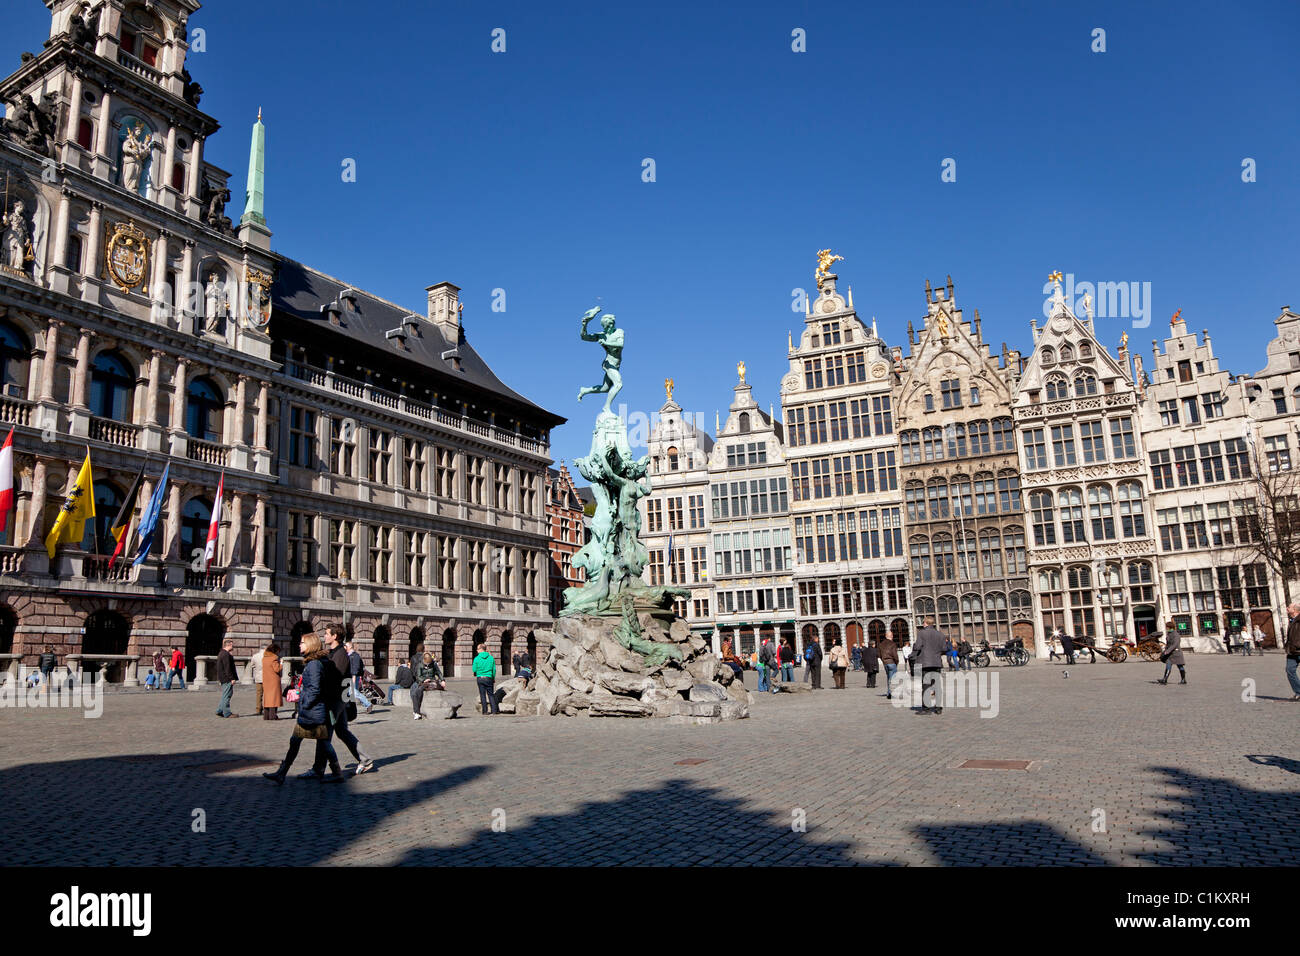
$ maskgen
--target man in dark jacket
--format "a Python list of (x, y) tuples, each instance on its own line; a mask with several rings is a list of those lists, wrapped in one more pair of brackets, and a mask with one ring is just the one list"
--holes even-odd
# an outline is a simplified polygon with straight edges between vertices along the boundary
[(761, 666), (757, 691), (762, 692), (769, 691), (773, 693), (779, 692), (774, 680), (778, 661), (771, 642), (765, 638), (762, 643), (759, 655), (759, 662)]
[(911, 654), (911, 660), (918, 662), (922, 670), (921, 713), (942, 714), (942, 673), (945, 644), (945, 637), (935, 626), (934, 617), (925, 618), (924, 626), (918, 632)]
[(389, 688), (385, 704), (390, 706), (394, 704), (393, 695), (396, 689), (405, 689), (409, 691), (414, 683), (413, 673), (409, 664), (403, 664), (398, 667), (393, 683)]
[(42, 677), (42, 681), (47, 689), (52, 685), (50, 684), (52, 672), (57, 663), (57, 659), (52, 646), (46, 645), (38, 660), (38, 668)]
[(1293, 694), (1293, 700), (1300, 701), (1300, 676), (1297, 672), (1300, 667), (1300, 604), (1290, 604), (1287, 610), (1289, 618), (1284, 647), (1284, 652), (1286, 656), (1286, 672)]
[(1181, 637), (1175, 628), (1170, 632), (1160, 657), (1166, 664), (1164, 676), (1156, 682), (1166, 686), (1170, 674), (1171, 668), (1176, 665), (1180, 673), (1180, 684), (1187, 684), (1184, 663), (1184, 657), (1181, 647)]
[(879, 666), (879, 655), (876, 643), (873, 639), (862, 650), (862, 662), (867, 674), (867, 688), (875, 688)]
[[(358, 762), (353, 775), (358, 775), (373, 769), (373, 760), (361, 751), (359, 742), (348, 726), (347, 704), (343, 691), (351, 676), (351, 666), (346, 648), (341, 644), (338, 629), (331, 625), (324, 629), (325, 643), (329, 653), (323, 673), (322, 695), (328, 713), (333, 715), (333, 733), (341, 739)], [(323, 777), (329, 753), (318, 740), (315, 762), (311, 770), (299, 776), (306, 778)]]
[(812, 689), (821, 689), (821, 664), (824, 656), (820, 641), (814, 640), (808, 646), (805, 651), (805, 657), (811, 676)]
[(239, 716), (232, 713), (230, 707), (232, 699), (234, 683), (238, 680), (237, 670), (233, 654), (234, 641), (230, 639), (226, 639), (216, 661), (216, 677), (221, 686), (221, 696), (216, 716), (226, 718)]
[(354, 694), (354, 700), (358, 703), (362, 704), (367, 714), (372, 713), (373, 705), (361, 690), (361, 677), (364, 670), (364, 662), (356, 647), (355, 642), (347, 641), (344, 646), (347, 651)]
[(887, 699), (892, 699), (892, 684), (897, 671), (898, 663), (898, 652), (895, 642), (887, 636), (878, 641), (876, 647), (880, 661), (885, 671), (886, 678)]

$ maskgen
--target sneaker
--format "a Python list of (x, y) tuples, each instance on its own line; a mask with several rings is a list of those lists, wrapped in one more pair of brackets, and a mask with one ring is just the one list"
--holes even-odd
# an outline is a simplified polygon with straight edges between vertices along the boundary
[(354, 776), (362, 774), (373, 769), (374, 765), (373, 760), (368, 759), (363, 762), (358, 764), (354, 771)]
[(424, 715), (419, 713), (415, 713), (417, 714), (413, 714), (413, 719), (416, 720), (425, 719)]

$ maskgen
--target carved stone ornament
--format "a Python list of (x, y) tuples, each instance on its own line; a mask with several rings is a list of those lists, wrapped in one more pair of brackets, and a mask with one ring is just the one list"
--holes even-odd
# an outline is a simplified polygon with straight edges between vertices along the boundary
[(108, 277), (126, 293), (138, 287), (142, 293), (147, 294), (149, 289), (144, 285), (149, 266), (149, 244), (143, 231), (132, 222), (118, 223), (110, 228), (105, 247), (105, 268)]
[(272, 308), (270, 291), (272, 283), (272, 276), (250, 267), (248, 267), (245, 276), (248, 287), (248, 322), (254, 328), (260, 330), (266, 328), (270, 320)]

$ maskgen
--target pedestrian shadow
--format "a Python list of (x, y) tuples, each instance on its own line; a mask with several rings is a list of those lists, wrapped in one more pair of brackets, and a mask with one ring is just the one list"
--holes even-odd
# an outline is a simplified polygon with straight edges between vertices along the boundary
[[(1155, 810), (1154, 816), (1164, 821), (1164, 826), (1143, 831), (1143, 835), (1170, 843), (1172, 847), (1131, 854), (1137, 861), (1166, 865), (1191, 866), (1294, 865), (1295, 846), (1300, 846), (1300, 821), (1282, 809), (1296, 804), (1300, 790), (1280, 791), (1258, 790), (1229, 779), (1209, 777), (1176, 767), (1151, 767), (1153, 771), (1164, 776), (1169, 792), (1164, 799), (1175, 804), (1172, 808)], [(1297, 760), (1267, 755), (1245, 756), (1253, 762), (1297, 773)]]
[[(628, 792), (616, 800), (586, 803), (570, 813), (529, 816), (526, 794), (505, 800), (519, 809), (502, 808), (501, 832), (493, 832), (493, 808), (483, 809), (483, 830), (470, 841), (453, 847), (413, 847), (397, 865), (416, 866), (603, 866), (850, 865), (861, 862), (850, 857), (848, 843), (816, 841), (816, 818), (808, 820), (808, 832), (795, 832), (792, 823), (775, 823), (771, 813), (746, 809), (743, 799), (721, 795), (722, 791), (688, 779), (673, 779), (652, 788)], [(527, 817), (529, 822), (516, 826), (510, 815)]]
[(307, 743), (282, 787), (261, 778), (261, 771), (275, 769), (276, 761), (235, 751), (212, 749), (164, 754), (142, 753), (14, 766), (0, 771), (0, 829), (11, 835), (58, 836), (23, 841), (23, 851), (11, 858), (10, 865), (108, 866), (238, 866), (315, 865), (363, 846), (373, 855), (387, 849), (381, 831), (412, 819), (411, 810), (428, 801), (450, 796), (492, 769), (482, 765), (467, 766), (430, 779), (399, 783), (383, 771), (415, 754), (391, 755), (377, 760), (375, 772), (334, 785), (295, 779), (294, 774), (310, 767), (313, 748)]
[(1046, 823), (1026, 821), (1018, 823), (950, 824), (928, 824), (912, 828), (913, 834), (926, 843), (937, 864), (945, 866), (1110, 866), (1111, 862), (1096, 854), (1064, 832)]
[(1293, 774), (1300, 774), (1300, 760), (1275, 755), (1249, 754), (1245, 758), (1253, 763), (1265, 766), (1277, 767)]

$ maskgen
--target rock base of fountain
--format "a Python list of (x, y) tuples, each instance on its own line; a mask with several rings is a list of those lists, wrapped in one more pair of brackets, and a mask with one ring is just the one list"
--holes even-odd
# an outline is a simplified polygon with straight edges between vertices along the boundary
[(532, 685), (513, 694), (514, 711), (520, 715), (660, 718), (676, 724), (709, 724), (748, 717), (751, 695), (729, 666), (722, 663), (703, 638), (691, 633), (685, 620), (644, 612), (637, 615), (641, 639), (664, 645), (664, 655), (647, 655), (630, 649), (619, 639), (619, 618), (578, 614), (558, 619), (550, 639), (551, 649), (545, 661), (539, 662)]

